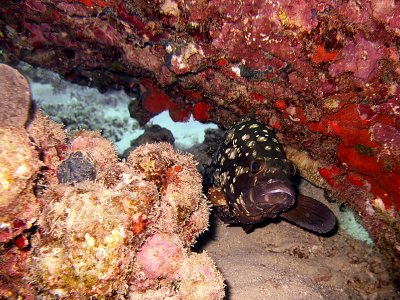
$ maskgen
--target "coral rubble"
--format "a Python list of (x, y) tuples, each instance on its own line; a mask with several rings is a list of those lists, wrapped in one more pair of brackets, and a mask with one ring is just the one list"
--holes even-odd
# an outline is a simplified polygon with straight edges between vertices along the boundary
[[(138, 299), (222, 299), (224, 295), (224, 285), (222, 276), (206, 253), (197, 254), (190, 251), (199, 234), (208, 228), (209, 207), (202, 190), (201, 177), (191, 156), (175, 152), (169, 143), (142, 145), (132, 152), (124, 163), (118, 159), (114, 146), (97, 132), (79, 131), (70, 136), (58, 125), (41, 114), (37, 108), (26, 128), (18, 121), (0, 126), (0, 139), (3, 145), (0, 154), (0, 212), (0, 262), (3, 267), (0, 271), (0, 298), (15, 299), (19, 298), (34, 299), (72, 298), (77, 299), (99, 298)], [(8, 108), (13, 97), (2, 97), (2, 105)], [(21, 75), (7, 66), (7, 73), (0, 76)], [(12, 92), (23, 92), (22, 88), (17, 88)]]
[(201, 122), (213, 121), (225, 127), (235, 122), (243, 115), (254, 116), (278, 130), (282, 144), (293, 149), (293, 156), (305, 174), (310, 167), (312, 175), (305, 176), (327, 189), (357, 212), (374, 240), (389, 256), (394, 269), (400, 270), (399, 248), (400, 168), (398, 149), (400, 116), (399, 106), (400, 60), (399, 50), (400, 4), (395, 1), (332, 1), (265, 0), (257, 1), (203, 1), (163, 0), (154, 2), (142, 1), (84, 0), (68, 1), (23, 0), (6, 2), (1, 6), (0, 35), (3, 60), (10, 62), (19, 59), (54, 70), (72, 81), (105, 89), (114, 87), (140, 91), (139, 100), (130, 111), (143, 124), (160, 111), (167, 110), (176, 121), (185, 121), (190, 113)]

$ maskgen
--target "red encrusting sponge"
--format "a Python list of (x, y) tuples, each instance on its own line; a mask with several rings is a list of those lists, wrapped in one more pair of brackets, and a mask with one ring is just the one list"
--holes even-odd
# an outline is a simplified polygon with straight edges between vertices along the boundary
[(193, 116), (197, 121), (204, 122), (210, 120), (210, 116), (209, 113), (211, 109), (211, 106), (204, 102), (199, 102), (195, 104), (192, 110)]
[(162, 112), (169, 108), (171, 101), (169, 97), (165, 92), (160, 89), (149, 80), (144, 79), (141, 82), (143, 89), (141, 96), (142, 105), (148, 112), (157, 114)]

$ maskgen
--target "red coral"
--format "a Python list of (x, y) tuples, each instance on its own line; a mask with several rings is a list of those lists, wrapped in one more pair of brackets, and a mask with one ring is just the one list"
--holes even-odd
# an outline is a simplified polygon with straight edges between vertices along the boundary
[(368, 175), (373, 177), (381, 172), (381, 170), (376, 157), (370, 156), (365, 155), (358, 151), (353, 147), (347, 147), (343, 144), (338, 145), (338, 157), (341, 161), (346, 163), (349, 168), (362, 174)]
[(360, 152), (354, 147), (347, 147), (341, 143), (338, 148), (338, 158), (347, 165), (349, 169), (368, 176), (372, 178), (368, 180), (371, 184), (371, 192), (377, 197), (381, 198), (387, 209), (389, 209), (393, 206), (400, 207), (400, 179), (399, 168), (395, 169), (394, 171), (388, 172), (383, 164), (385, 162), (379, 161), (375, 156), (368, 156)]
[(131, 229), (133, 233), (135, 236), (143, 232), (146, 227), (147, 223), (147, 221), (145, 215), (142, 213), (141, 212), (138, 216), (134, 216), (133, 220), (132, 221), (132, 225)]
[(269, 123), (269, 125), (273, 128), (279, 130), (281, 128), (282, 124), (279, 118), (275, 115), (274, 115), (270, 118)]
[(335, 186), (335, 177), (341, 174), (341, 172), (337, 166), (333, 166), (329, 168), (319, 168), (319, 172), (322, 177), (333, 187)]
[(216, 62), (216, 65), (220, 67), (224, 67), (228, 65), (229, 64), (228, 60), (227, 60), (223, 58), (220, 58), (222, 59), (218, 59)]
[(186, 98), (187, 98), (188, 100), (197, 101), (201, 100), (202, 96), (200, 92), (198, 91), (188, 91)]
[(319, 132), (326, 135), (339, 137), (345, 145), (349, 147), (360, 144), (370, 147), (376, 147), (379, 145), (372, 140), (366, 123), (368, 123), (366, 118), (371, 118), (365, 115), (367, 110), (366, 107), (362, 108), (363, 113), (361, 118), (359, 111), (359, 106), (356, 104), (350, 104), (345, 106), (336, 113), (322, 117), (319, 123), (315, 122), (310, 122), (307, 124), (310, 130), (314, 132)]
[[(79, 2), (89, 7), (98, 6), (103, 8), (108, 7), (113, 5), (113, 1), (104, 0), (76, 0)], [(66, 0), (69, 2), (74, 2), (71, 0)]]
[(22, 234), (18, 236), (14, 239), (14, 244), (20, 249), (27, 249), (30, 245), (30, 243), (27, 237), (23, 234)]
[(212, 107), (208, 104), (204, 102), (199, 102), (194, 105), (192, 112), (195, 119), (201, 122), (205, 122), (209, 120), (210, 120), (210, 112)]
[[(347, 180), (356, 187), (368, 187), (368, 190), (383, 201), (384, 205), (388, 209), (394, 206), (400, 207), (400, 171), (399, 162), (394, 159), (400, 152), (400, 135), (395, 125), (399, 113), (397, 109), (398, 99), (390, 99), (387, 103), (372, 107), (366, 104), (350, 104), (342, 108), (334, 114), (322, 117), (320, 122), (310, 122), (307, 124), (311, 131), (318, 132), (328, 135), (339, 137), (342, 142), (337, 149), (338, 158), (351, 170), (358, 173), (358, 175), (351, 173), (347, 175)], [(334, 182), (330, 176), (325, 172), (319, 173), (332, 185)], [(369, 186), (365, 183), (369, 181)]]
[(157, 114), (162, 112), (169, 108), (171, 102), (169, 96), (165, 92), (160, 89), (149, 80), (142, 80), (141, 83), (144, 88), (144, 90), (141, 95), (141, 99), (143, 107), (149, 112)]
[(281, 99), (277, 99), (275, 102), (275, 107), (281, 110), (283, 110), (287, 108), (288, 106), (285, 100)]
[(349, 173), (348, 175), (347, 173), (346, 179), (353, 185), (359, 187), (365, 187), (367, 184), (367, 182), (360, 176), (355, 173)]
[(168, 109), (169, 110), (169, 114), (171, 118), (174, 122), (185, 122), (189, 121), (191, 113), (191, 111), (189, 107), (185, 106), (180, 106), (177, 104), (173, 102), (171, 102)]
[(357, 144), (365, 145), (371, 147), (375, 147), (378, 145), (372, 141), (371, 142), (370, 135), (368, 129), (363, 129), (355, 127), (350, 126), (339, 121), (328, 121), (328, 125), (335, 135), (339, 137), (343, 142), (347, 146), (353, 146)]
[(250, 95), (252, 98), (253, 99), (257, 102), (262, 103), (264, 103), (265, 99), (265, 96), (261, 94), (255, 93), (251, 93)]
[(294, 106), (290, 105), (292, 106), (287, 107), (285, 111), (284, 116), (288, 118), (294, 122), (301, 124), (305, 124), (307, 123), (307, 119), (302, 108), (300, 107)]
[(324, 62), (328, 62), (335, 61), (337, 57), (337, 51), (327, 52), (324, 47), (323, 45), (319, 45), (316, 50), (311, 59), (313, 62), (318, 64)]

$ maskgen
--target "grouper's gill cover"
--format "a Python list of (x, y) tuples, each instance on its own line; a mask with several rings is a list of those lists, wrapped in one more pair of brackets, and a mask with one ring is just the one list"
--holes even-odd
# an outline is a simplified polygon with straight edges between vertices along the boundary
[(296, 196), (292, 181), (296, 171), (294, 165), (286, 158), (282, 148), (275, 135), (273, 129), (255, 120), (243, 120), (235, 125), (226, 132), (223, 139), (213, 157), (211, 165), (206, 170), (204, 183), (210, 199), (219, 217), (226, 223), (237, 223), (242, 224), (244, 229), (250, 229), (249, 225), (257, 223), (269, 218), (279, 216), (306, 229), (319, 233), (326, 233), (332, 230), (336, 224), (336, 218), (332, 211), (322, 203), (312, 198), (301, 195)]

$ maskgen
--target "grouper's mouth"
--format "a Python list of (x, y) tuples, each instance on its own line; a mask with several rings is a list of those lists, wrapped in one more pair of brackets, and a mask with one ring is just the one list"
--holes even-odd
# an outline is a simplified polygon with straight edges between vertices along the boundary
[(243, 214), (251, 218), (261, 218), (259, 219), (273, 218), (294, 205), (296, 195), (292, 183), (289, 181), (273, 181), (271, 182), (266, 182), (258, 184), (256, 186), (247, 188), (242, 191), (243, 194), (242, 199), (239, 204), (239, 207)]

